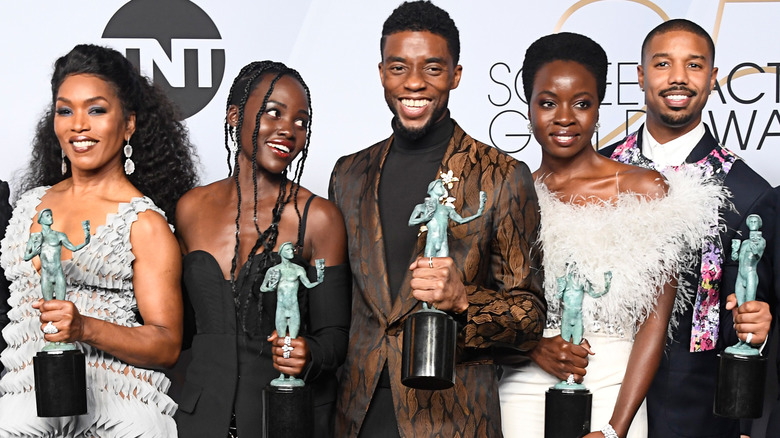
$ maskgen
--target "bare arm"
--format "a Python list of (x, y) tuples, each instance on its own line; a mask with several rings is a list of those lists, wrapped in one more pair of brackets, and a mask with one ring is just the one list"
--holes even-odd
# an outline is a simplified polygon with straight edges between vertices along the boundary
[[(671, 281), (665, 285), (656, 305), (656, 312), (650, 315), (637, 332), (629, 358), (626, 371), (610, 422), (619, 437), (625, 437), (636, 413), (645, 397), (660, 362), (665, 344), (668, 325), (673, 307), (676, 293), (676, 281)], [(593, 425), (598, 428), (604, 425)]]
[[(284, 338), (280, 338), (274, 333), (269, 340), (273, 345), (272, 350), (274, 367), (285, 374), (298, 376), (305, 372), (308, 379), (316, 378), (323, 370), (333, 372), (343, 363), (346, 356), (349, 327), (351, 296), (348, 279), (340, 283), (340, 287), (332, 287), (332, 283), (339, 277), (328, 273), (324, 279), (326, 285), (309, 290), (309, 332), (292, 340), (291, 345), (294, 349), (287, 360), (283, 356)], [(337, 207), (329, 201), (319, 198), (312, 201), (307, 222), (306, 239), (304, 246), (310, 246), (311, 250), (310, 263), (314, 264), (314, 260), (324, 258), (327, 268), (332, 272), (333, 267), (347, 263), (346, 232), (343, 219)]]
[(41, 323), (53, 321), (60, 333), (44, 335), (47, 341), (82, 341), (133, 365), (151, 368), (172, 366), (178, 358), (181, 346), (182, 330), (182, 301), (180, 285), (181, 267), (181, 257), (177, 242), (163, 217), (153, 212), (140, 213), (138, 220), (132, 226), (130, 239), (135, 257), (133, 264), (133, 284), (138, 307), (145, 324), (138, 327), (124, 327), (105, 321), (81, 315), (71, 301), (52, 300), (36, 304), (42, 310)]

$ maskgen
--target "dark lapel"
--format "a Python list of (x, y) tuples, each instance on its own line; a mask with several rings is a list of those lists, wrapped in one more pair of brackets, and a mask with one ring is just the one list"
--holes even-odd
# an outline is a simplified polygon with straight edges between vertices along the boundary
[(362, 289), (367, 300), (386, 318), (392, 306), (390, 296), (382, 228), (379, 213), (378, 190), (381, 171), (393, 140), (392, 136), (380, 146), (373, 151), (366, 157), (365, 178), (366, 182), (363, 186), (363, 191), (360, 195), (360, 220), (356, 230), (359, 234), (357, 239), (359, 251), (361, 252), (361, 263), (365, 270), (365, 283)]

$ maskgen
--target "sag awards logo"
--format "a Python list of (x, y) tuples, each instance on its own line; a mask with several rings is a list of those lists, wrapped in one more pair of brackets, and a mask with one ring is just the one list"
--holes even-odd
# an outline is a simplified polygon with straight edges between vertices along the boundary
[(111, 44), (120, 49), (124, 48), (127, 58), (145, 74), (150, 76), (178, 106), (183, 120), (201, 111), (214, 97), (222, 81), (225, 68), (225, 52), (219, 31), (210, 17), (198, 6), (187, 0), (169, 0), (162, 2), (155, 0), (132, 0), (119, 9), (108, 22), (102, 35), (103, 39), (111, 39)]
[[(727, 62), (715, 62), (719, 66), (718, 79), (702, 116), (715, 137), (735, 151), (760, 151), (776, 145), (780, 136), (780, 77), (780, 62), (770, 57), (766, 59), (731, 59)], [(495, 111), (489, 126), (489, 137), (492, 144), (508, 153), (520, 152), (531, 143), (532, 135), (527, 128), (528, 122), (527, 116), (528, 106), (523, 91), (522, 72), (517, 62), (495, 61), (486, 72), (490, 83), (487, 99)], [(602, 125), (606, 125), (594, 139), (600, 147), (611, 144), (638, 128), (646, 110), (636, 77), (637, 59), (621, 60), (613, 55), (610, 62), (607, 85), (607, 96), (601, 107)], [(596, 7), (601, 0), (581, 0), (574, 3), (560, 18), (553, 32), (559, 32), (572, 15), (585, 9)], [(633, 0), (652, 16), (664, 21), (670, 18), (666, 12), (650, 0)], [(717, 11), (714, 26), (709, 30), (717, 46), (721, 25), (725, 19), (722, 7)], [(722, 0), (723, 3), (739, 4), (740, 0)], [(606, 118), (613, 123), (603, 123)], [(733, 40), (723, 43), (734, 44)], [(766, 3), (779, 3), (775, 0)]]

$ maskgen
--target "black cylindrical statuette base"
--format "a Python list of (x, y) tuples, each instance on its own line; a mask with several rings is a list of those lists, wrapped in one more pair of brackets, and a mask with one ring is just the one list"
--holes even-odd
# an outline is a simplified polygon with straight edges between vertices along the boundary
[(457, 324), (450, 316), (442, 311), (425, 309), (411, 315), (405, 322), (404, 329), (404, 339), (402, 361), (402, 384), (412, 388), (430, 390), (438, 390), (450, 388), (454, 385), (455, 377), (455, 359), (457, 335)]
[(309, 386), (293, 387), (267, 385), (263, 392), (264, 405), (263, 409), (264, 425), (263, 438), (312, 438), (314, 434), (313, 407)]
[(757, 418), (761, 417), (763, 410), (764, 389), (767, 363), (767, 358), (759, 355), (753, 356), (746, 356), (724, 353), (720, 353), (718, 376), (713, 411), (716, 415), (733, 419), (744, 418)]
[(85, 355), (78, 350), (69, 350), (63, 351), (39, 351), (33, 359), (37, 414), (40, 417), (53, 417), (83, 415), (87, 413), (86, 383), (85, 372)]
[(552, 387), (546, 392), (545, 409), (545, 438), (580, 438), (590, 432), (592, 399), (592, 395), (588, 389), (572, 390), (563, 390)]

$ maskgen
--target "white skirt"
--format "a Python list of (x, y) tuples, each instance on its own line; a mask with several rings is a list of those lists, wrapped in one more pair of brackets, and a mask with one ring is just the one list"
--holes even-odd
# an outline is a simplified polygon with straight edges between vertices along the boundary
[[(560, 380), (542, 370), (537, 364), (532, 362), (528, 365), (520, 367), (504, 367), (504, 372), (499, 385), (503, 434), (507, 438), (544, 438), (545, 392)], [(591, 431), (598, 431), (609, 422), (613, 412), (633, 344), (631, 340), (591, 333), (585, 333), (585, 337), (591, 345), (594, 355), (589, 357), (589, 362), (583, 382), (593, 395), (591, 421)], [(628, 438), (647, 438), (647, 419), (645, 402), (643, 401), (629, 429)], [(560, 330), (549, 330), (544, 331), (544, 337), (553, 337), (560, 334)]]

